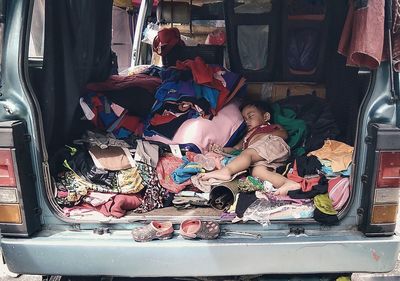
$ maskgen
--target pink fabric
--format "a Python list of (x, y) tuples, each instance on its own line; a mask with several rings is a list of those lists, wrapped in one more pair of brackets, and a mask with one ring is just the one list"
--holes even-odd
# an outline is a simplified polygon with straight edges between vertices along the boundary
[(67, 191), (63, 191), (59, 190), (57, 192), (57, 197), (60, 198), (66, 198), (68, 196), (68, 192)]
[(350, 183), (349, 178), (343, 178), (339, 177), (334, 179), (329, 180), (328, 185), (328, 193), (329, 197), (332, 201), (332, 204), (335, 210), (339, 210), (342, 209), (345, 204), (348, 200), (350, 196)]
[(80, 203), (82, 204), (71, 207), (64, 207), (63, 210), (64, 215), (69, 216), (73, 216), (82, 215), (90, 212), (95, 211), (95, 208), (89, 204), (85, 203)]
[(243, 122), (243, 119), (237, 103), (235, 102), (231, 102), (221, 109), (221, 111), (211, 121), (203, 118), (197, 118), (186, 120), (177, 131), (172, 140), (156, 135), (149, 137), (145, 137), (145, 139), (150, 140), (157, 141), (168, 144), (186, 144), (191, 143), (197, 146), (202, 152), (206, 152), (208, 147), (211, 143), (226, 144), (230, 138)]
[(369, 0), (367, 6), (357, 9), (354, 6), (354, 1), (349, 1), (350, 4), (347, 16), (339, 44), (338, 51), (341, 54), (347, 57), (347, 65), (351, 66), (364, 67), (371, 69), (376, 69), (379, 65), (382, 59), (384, 43), (384, 1), (380, 0)]
[(179, 158), (174, 156), (165, 156), (160, 158), (156, 168), (158, 178), (161, 185), (163, 187), (171, 192), (176, 193), (177, 193), (183, 190), (186, 186), (191, 184), (191, 181), (189, 180), (183, 183), (179, 184), (175, 183), (172, 178), (171, 175), (178, 167), (182, 165), (183, 161)]
[(91, 191), (84, 199), (85, 202), (95, 207), (99, 206), (106, 203), (107, 202), (112, 198), (116, 196), (116, 194), (110, 193), (104, 193)]

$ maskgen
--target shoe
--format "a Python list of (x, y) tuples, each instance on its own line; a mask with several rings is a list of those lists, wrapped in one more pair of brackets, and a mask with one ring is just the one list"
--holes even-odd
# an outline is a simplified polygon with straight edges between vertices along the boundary
[(171, 222), (164, 222), (152, 221), (151, 223), (145, 226), (136, 228), (132, 230), (132, 236), (135, 241), (140, 242), (147, 242), (158, 239), (158, 240), (162, 240), (171, 239), (173, 236), (173, 231), (174, 233), (173, 227)]
[(172, 204), (176, 207), (180, 207), (186, 205), (191, 205), (194, 207), (206, 207), (210, 206), (207, 199), (196, 196), (189, 196), (191, 197), (185, 196), (175, 196), (172, 202)]
[(191, 220), (190, 219), (182, 222), (180, 226), (180, 234), (181, 234), (183, 238), (188, 239), (197, 239), (196, 238), (209, 240), (210, 239), (216, 239), (219, 235), (220, 231), (220, 227), (218, 223), (216, 222), (209, 221)]

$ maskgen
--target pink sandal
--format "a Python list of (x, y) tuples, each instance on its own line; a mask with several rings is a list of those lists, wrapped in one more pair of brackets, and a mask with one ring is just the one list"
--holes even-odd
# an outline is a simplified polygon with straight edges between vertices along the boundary
[(139, 227), (132, 230), (132, 235), (134, 240), (138, 242), (147, 242), (158, 239), (158, 240), (162, 240), (171, 239), (173, 235), (174, 230), (171, 222), (164, 222), (152, 221), (151, 223), (143, 227)]
[(220, 231), (220, 227), (218, 223), (216, 222), (209, 221), (191, 220), (186, 220), (181, 223), (180, 228), (180, 233), (184, 239), (193, 239), (197, 238), (202, 239), (216, 239), (219, 235)]

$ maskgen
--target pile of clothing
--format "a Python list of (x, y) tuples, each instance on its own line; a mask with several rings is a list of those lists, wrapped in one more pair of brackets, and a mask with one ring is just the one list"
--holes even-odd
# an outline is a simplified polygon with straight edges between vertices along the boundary
[[(261, 182), (258, 178), (248, 176), (238, 180), (239, 190), (234, 202), (227, 212), (235, 215), (230, 217), (231, 221), (250, 220), (254, 220), (259, 222), (264, 225), (268, 225), (271, 219), (280, 219), (313, 218), (322, 224), (331, 225), (338, 223), (337, 212), (344, 208), (350, 197), (351, 187), (349, 179), (352, 159), (353, 148), (342, 142), (331, 140), (326, 140), (324, 145), (319, 149), (311, 152), (306, 155), (297, 157), (290, 163), (286, 166), (286, 170), (282, 172), (287, 178), (300, 184), (301, 188), (297, 190), (292, 190), (288, 192), (287, 196), (273, 196), (274, 188), (268, 181)], [(228, 217), (225, 213), (223, 217)]]
[(57, 153), (52, 160), (51, 166), (55, 169), (51, 172), (56, 181), (56, 193), (55, 197), (58, 204), (63, 207), (66, 215), (82, 213), (94, 210), (101, 212), (105, 216), (123, 217), (127, 211), (134, 210), (139, 213), (147, 212), (156, 208), (163, 207), (164, 202), (168, 197), (168, 193), (160, 184), (155, 169), (159, 159), (159, 146), (134, 138), (120, 140), (97, 133), (89, 131), (81, 140), (76, 140), (74, 146), (66, 146)]
[(161, 72), (162, 82), (155, 95), (156, 101), (151, 110), (149, 121), (145, 129), (145, 136), (151, 136), (157, 134), (171, 140), (182, 125), (186, 121), (193, 118), (203, 118), (211, 120), (236, 96), (243, 94), (245, 79), (239, 75), (228, 71), (220, 66), (207, 65), (199, 56), (192, 60), (178, 61), (175, 67), (170, 67)]

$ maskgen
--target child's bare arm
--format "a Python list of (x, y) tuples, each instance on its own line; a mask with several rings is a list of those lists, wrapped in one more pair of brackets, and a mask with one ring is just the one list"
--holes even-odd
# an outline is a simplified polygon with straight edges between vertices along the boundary
[(232, 147), (222, 147), (221, 145), (215, 144), (213, 143), (209, 145), (209, 151), (212, 151), (216, 153), (228, 153), (228, 154), (236, 150), (238, 150), (242, 149), (243, 142), (243, 138), (239, 143)]

